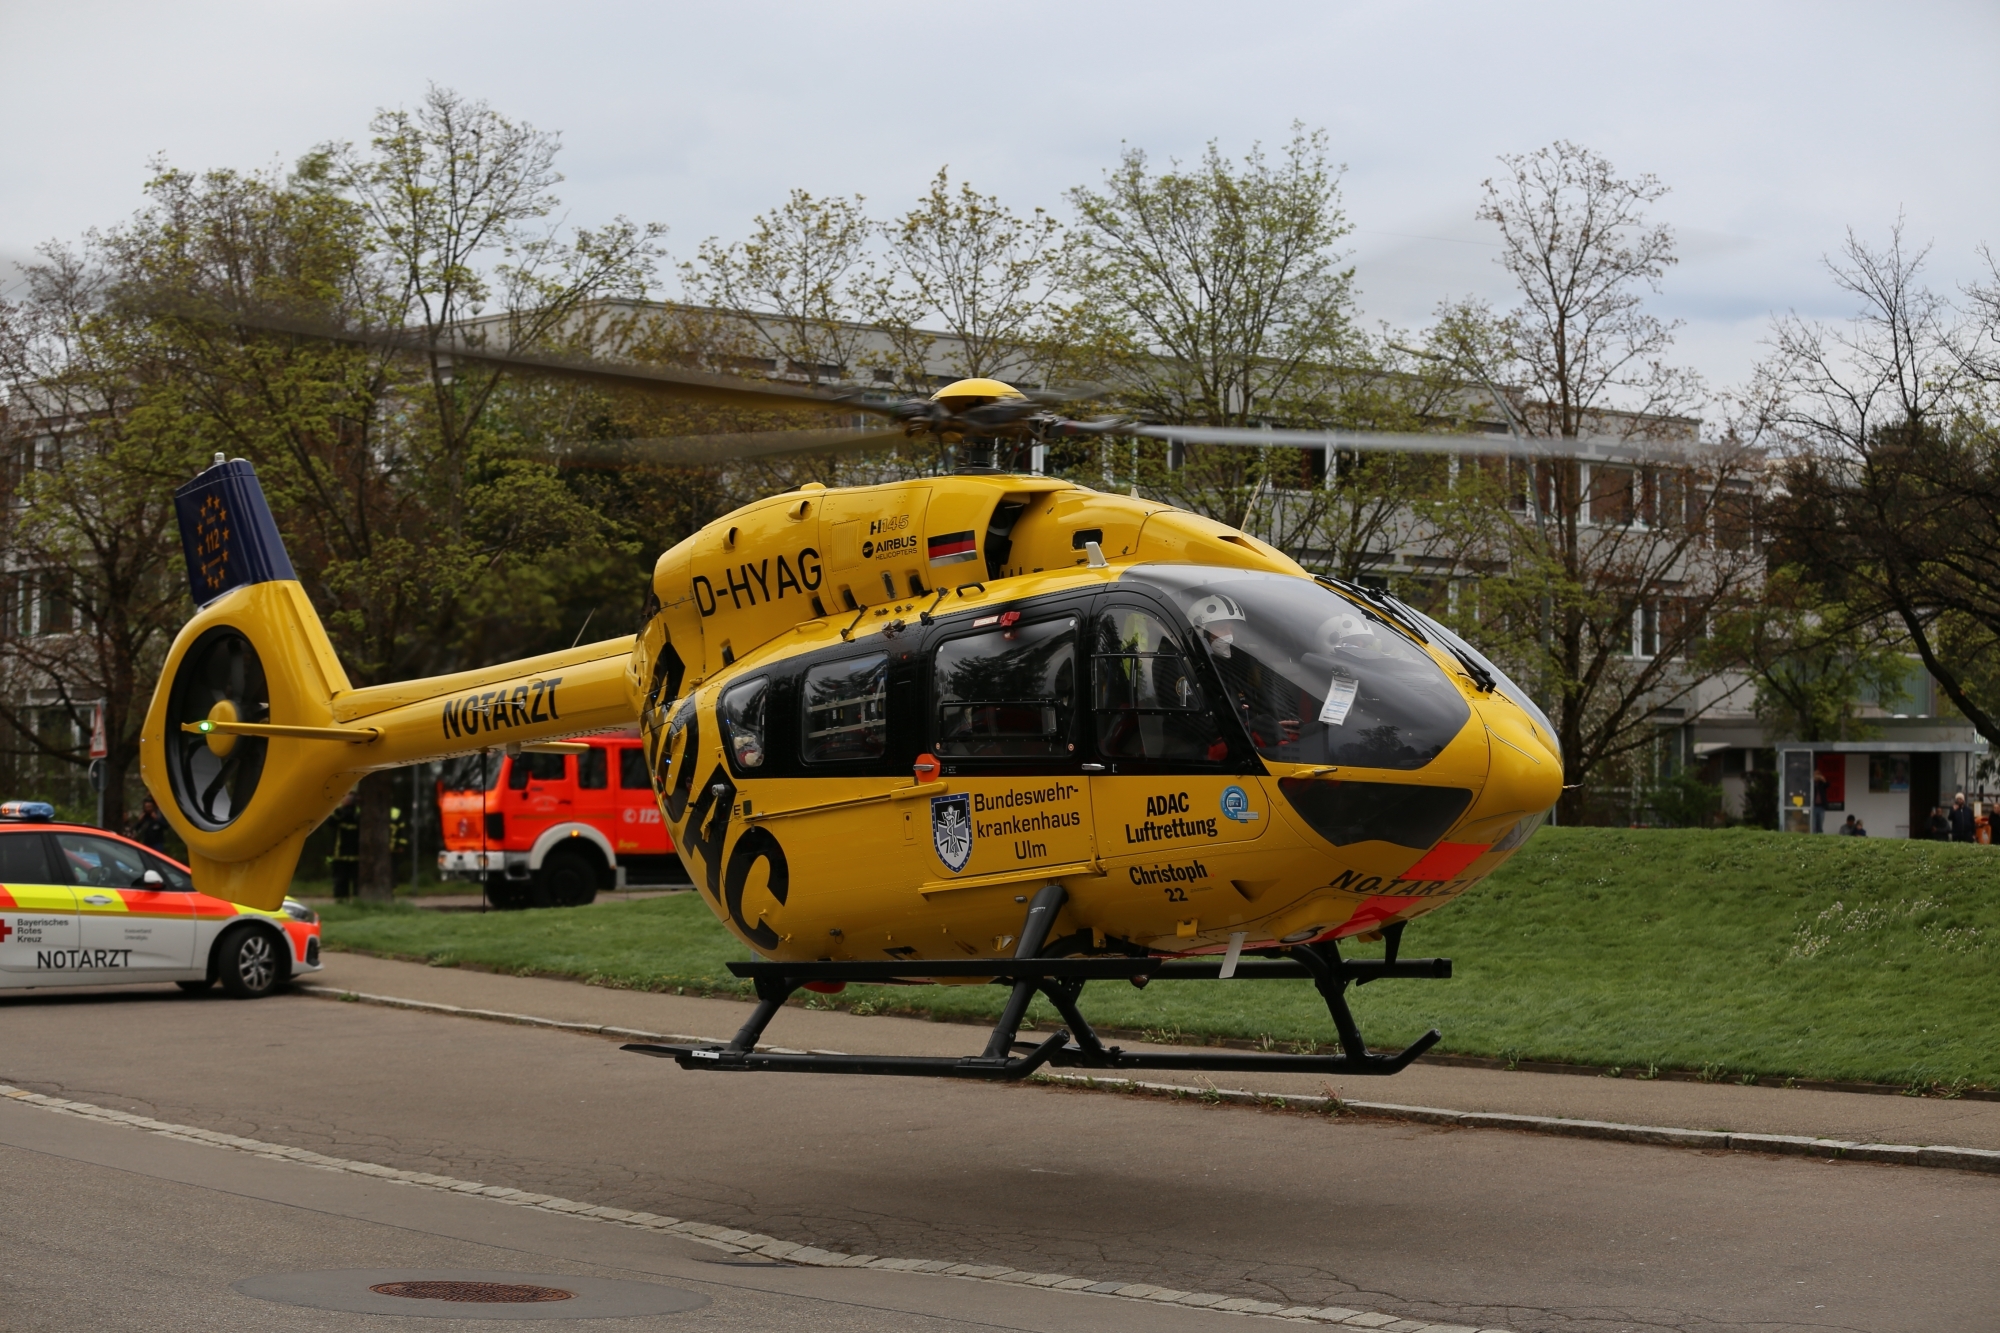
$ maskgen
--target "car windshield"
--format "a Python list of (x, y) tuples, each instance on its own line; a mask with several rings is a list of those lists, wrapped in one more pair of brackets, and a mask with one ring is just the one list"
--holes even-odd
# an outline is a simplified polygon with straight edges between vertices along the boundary
[(1309, 580), (1295, 576), (1235, 569), (1150, 565), (1135, 568), (1128, 577), (1149, 582), (1171, 596), (1189, 618), (1259, 752), (1272, 761), (1410, 770), (1426, 765), (1455, 737), (1471, 715), (1469, 705), (1443, 670), (1427, 653), (1375, 614)]

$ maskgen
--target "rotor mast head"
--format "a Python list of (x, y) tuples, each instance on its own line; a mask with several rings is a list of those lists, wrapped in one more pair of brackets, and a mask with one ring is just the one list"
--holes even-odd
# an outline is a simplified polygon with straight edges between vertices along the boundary
[(994, 379), (977, 377), (960, 380), (939, 389), (932, 395), (930, 401), (940, 404), (955, 414), (1002, 399), (1025, 399), (1026, 395), (1010, 385)]
[(1008, 447), (1000, 432), (979, 429), (983, 425), (976, 410), (1009, 400), (1027, 404), (1027, 396), (1012, 386), (995, 379), (974, 376), (948, 384), (934, 392), (929, 401), (947, 413), (958, 430), (946, 429), (945, 438), (955, 446), (954, 471), (980, 473), (1006, 470), (1013, 460), (1014, 449)]

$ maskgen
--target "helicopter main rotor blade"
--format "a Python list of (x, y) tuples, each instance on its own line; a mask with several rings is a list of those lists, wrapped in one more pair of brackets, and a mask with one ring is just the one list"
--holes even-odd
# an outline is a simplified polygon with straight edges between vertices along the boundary
[(632, 363), (615, 363), (552, 354), (500, 350), (457, 342), (426, 343), (400, 330), (357, 329), (264, 312), (237, 310), (174, 308), (169, 313), (252, 329), (421, 356), (430, 355), (604, 387), (642, 390), (683, 401), (761, 410), (805, 410), (844, 414), (860, 412), (887, 416), (886, 408), (851, 395), (838, 396), (807, 387), (757, 381), (687, 369)]
[(1533, 458), (1561, 457), (1585, 460), (1612, 460), (1683, 459), (1702, 447), (1694, 442), (1622, 439), (1618, 437), (1556, 438), (1422, 433), (1210, 427), (1145, 424), (1129, 426), (1119, 433), (1174, 442), (1246, 447), (1278, 447), (1357, 452), (1433, 453), (1483, 456), (1510, 455)]
[(559, 447), (563, 461), (604, 466), (628, 466), (648, 463), (687, 466), (703, 466), (745, 460), (821, 452), (869, 449), (907, 440), (902, 427), (888, 428), (842, 428), (785, 430), (584, 442)]
[(1032, 390), (1020, 390), (1027, 399), (1046, 406), (1057, 406), (1071, 402), (1098, 399), (1111, 392), (1110, 386), (1102, 384), (1084, 384), (1080, 385), (1056, 386)]

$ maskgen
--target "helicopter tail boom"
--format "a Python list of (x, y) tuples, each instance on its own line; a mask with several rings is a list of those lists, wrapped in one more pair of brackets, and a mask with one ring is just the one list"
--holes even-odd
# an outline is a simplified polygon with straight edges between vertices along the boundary
[(171, 646), (141, 734), (141, 776), (185, 845), (202, 891), (269, 911), (281, 905), (305, 840), (366, 772), (497, 746), (514, 746), (631, 724), (636, 718), (630, 681), (631, 636), (473, 671), (364, 688), (352, 688), (317, 613), (292, 569), (255, 474), (247, 462), (219, 462), (175, 494), (192, 593), (199, 609)]

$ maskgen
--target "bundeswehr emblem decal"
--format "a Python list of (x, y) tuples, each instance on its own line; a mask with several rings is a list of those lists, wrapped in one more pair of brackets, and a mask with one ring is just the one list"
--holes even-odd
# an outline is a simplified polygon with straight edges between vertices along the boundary
[(955, 873), (963, 869), (969, 860), (973, 842), (970, 797), (968, 793), (933, 797), (931, 804), (934, 842), (939, 858), (949, 870)]

